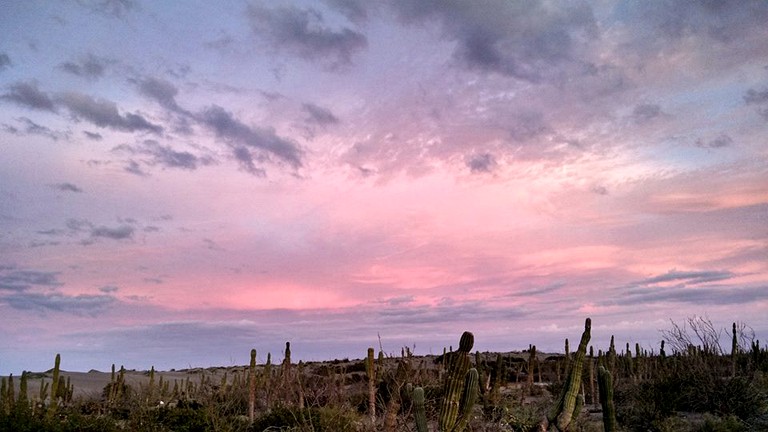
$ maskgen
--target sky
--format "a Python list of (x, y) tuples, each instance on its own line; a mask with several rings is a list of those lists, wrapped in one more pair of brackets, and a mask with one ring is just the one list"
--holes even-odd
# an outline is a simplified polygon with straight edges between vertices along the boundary
[(63, 370), (108, 370), (113, 363), (135, 369), (246, 365), (252, 347), (262, 363), (269, 352), (277, 362), (288, 340), (295, 360), (362, 358), (369, 346), (396, 355), (406, 345), (416, 354), (439, 354), (466, 330), (474, 332), (477, 351), (514, 351), (535, 343), (540, 350), (563, 351), (564, 339), (578, 340), (586, 317), (592, 318), (592, 346), (607, 350), (610, 338), (657, 350), (663, 330), (694, 316), (705, 317), (727, 333), (736, 320), (763, 342), (768, 341), (768, 25), (768, 1), (628, 1), (386, 0), (260, 1), (33, 0), (4, 2), (0, 17), (0, 326), (0, 374), (49, 369), (60, 352)]

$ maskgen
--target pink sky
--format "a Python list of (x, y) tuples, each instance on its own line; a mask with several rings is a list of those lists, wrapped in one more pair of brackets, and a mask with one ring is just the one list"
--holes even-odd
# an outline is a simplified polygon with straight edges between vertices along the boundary
[(287, 340), (299, 360), (362, 357), (370, 345), (397, 354), (405, 344), (418, 354), (439, 353), (465, 330), (474, 331), (479, 350), (562, 349), (564, 339), (579, 337), (585, 317), (592, 317), (594, 348), (606, 348), (611, 337), (657, 350), (662, 330), (695, 315), (709, 317), (720, 329), (744, 321), (763, 342), (768, 336), (768, 106), (768, 4), (758, 1), (706, 3), (568, 2), (447, 2), (338, 0), (199, 4), (192, 8), (135, 0), (14, 3), (0, 17), (0, 256), (0, 374), (47, 369), (58, 351), (65, 369), (158, 368), (244, 364), (251, 348), (278, 356)]

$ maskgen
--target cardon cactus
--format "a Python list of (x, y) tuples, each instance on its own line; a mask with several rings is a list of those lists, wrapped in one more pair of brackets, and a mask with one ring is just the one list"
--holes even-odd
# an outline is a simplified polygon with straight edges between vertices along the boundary
[(470, 369), (470, 359), (469, 354), (475, 341), (472, 332), (464, 332), (461, 337), (458, 351), (450, 354), (448, 360), (448, 366), (443, 388), (443, 398), (441, 402), (438, 421), (438, 427), (440, 432), (461, 432), (466, 426), (475, 402), (479, 384), (477, 369)]
[(600, 401), (602, 408), (603, 423), (605, 432), (614, 432), (617, 430), (615, 405), (613, 399), (613, 382), (611, 373), (601, 365), (598, 370), (598, 378)]
[(583, 403), (583, 395), (579, 394), (581, 385), (582, 371), (585, 360), (587, 347), (590, 338), (591, 324), (591, 319), (587, 318), (585, 322), (585, 329), (582, 335), (578, 349), (575, 354), (571, 368), (562, 391), (554, 407), (542, 421), (539, 429), (543, 432), (549, 430), (550, 427), (554, 427), (558, 431), (566, 431), (571, 421), (576, 416), (577, 416)]
[(417, 432), (428, 432), (427, 423), (426, 413), (425, 408), (425, 400), (424, 389), (421, 387), (415, 387), (412, 394), (413, 408), (414, 418)]

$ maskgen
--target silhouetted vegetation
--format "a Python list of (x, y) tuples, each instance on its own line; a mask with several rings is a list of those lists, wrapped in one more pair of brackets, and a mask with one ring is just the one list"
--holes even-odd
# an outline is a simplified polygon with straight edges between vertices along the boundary
[[(109, 381), (98, 394), (75, 397), (68, 373), (60, 371), (58, 355), (53, 370), (3, 378), (0, 394), (0, 432), (53, 431), (228, 431), (340, 432), (464, 430), (478, 432), (511, 431), (654, 431), (711, 432), (768, 430), (768, 352), (743, 324), (733, 323), (730, 351), (719, 344), (725, 331), (716, 329), (707, 319), (693, 317), (683, 325), (672, 323), (671, 329), (662, 332), (664, 339), (657, 352), (629, 346), (617, 352), (613, 340), (606, 351), (589, 346), (589, 320), (577, 350), (571, 353), (566, 341), (565, 356), (538, 353), (533, 345), (521, 352), (471, 354), (473, 336), (467, 331), (462, 337), (457, 351), (448, 350), (441, 356), (415, 356), (406, 348), (397, 357), (370, 349), (362, 360), (338, 360), (321, 363), (292, 363), (288, 344), (282, 363), (256, 365), (253, 351), (251, 366), (184, 370), (186, 379), (170, 379), (153, 369), (142, 374), (113, 368)], [(30, 379), (40, 383), (31, 388)]]

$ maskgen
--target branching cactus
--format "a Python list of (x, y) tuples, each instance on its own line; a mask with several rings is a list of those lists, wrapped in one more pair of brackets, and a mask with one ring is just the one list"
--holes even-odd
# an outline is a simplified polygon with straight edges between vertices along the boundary
[(565, 431), (568, 427), (573, 419), (578, 415), (583, 403), (583, 395), (579, 394), (581, 386), (582, 371), (585, 360), (587, 346), (590, 339), (591, 323), (591, 319), (587, 318), (585, 322), (585, 329), (582, 335), (578, 349), (575, 354), (571, 368), (567, 377), (562, 391), (555, 405), (552, 409), (540, 424), (540, 431), (544, 432), (549, 430), (553, 426), (556, 431)]
[(472, 332), (464, 332), (461, 337), (458, 351), (449, 355), (448, 366), (443, 389), (443, 398), (441, 402), (438, 421), (438, 430), (442, 432), (462, 432), (468, 421), (477, 396), (479, 380), (477, 370), (469, 368), (470, 364), (469, 354), (475, 341)]
[(613, 397), (613, 382), (611, 373), (601, 365), (598, 369), (598, 379), (600, 398), (600, 403), (602, 407), (602, 412), (604, 428), (604, 432), (614, 432), (617, 430), (616, 417), (616, 412)]

